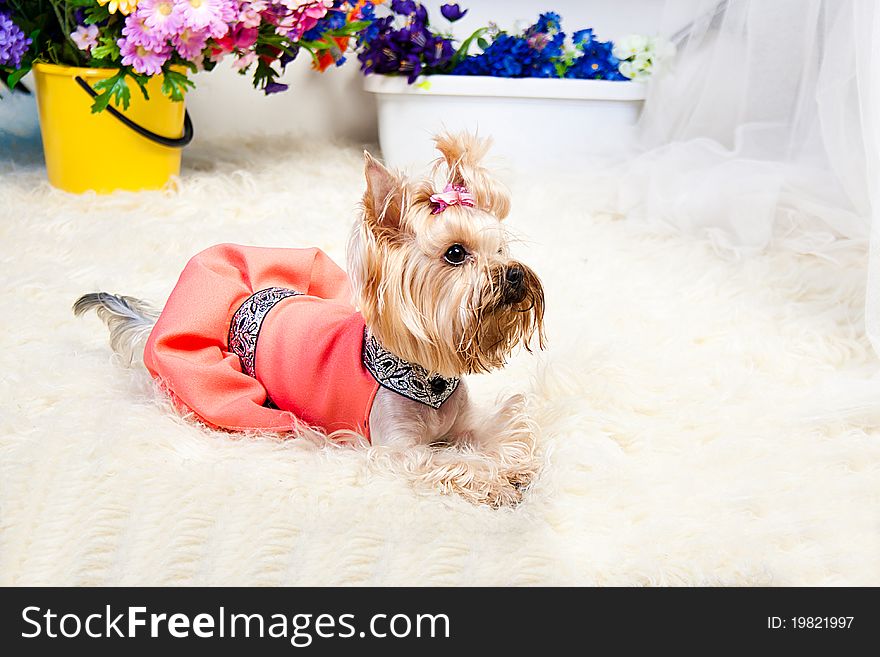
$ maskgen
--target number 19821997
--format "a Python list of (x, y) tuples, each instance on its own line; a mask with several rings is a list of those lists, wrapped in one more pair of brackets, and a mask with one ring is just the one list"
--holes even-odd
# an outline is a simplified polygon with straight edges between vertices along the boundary
[(854, 620), (854, 616), (795, 616), (786, 618), (775, 616), (771, 616), (767, 618), (767, 625), (768, 629), (847, 629), (851, 628)]

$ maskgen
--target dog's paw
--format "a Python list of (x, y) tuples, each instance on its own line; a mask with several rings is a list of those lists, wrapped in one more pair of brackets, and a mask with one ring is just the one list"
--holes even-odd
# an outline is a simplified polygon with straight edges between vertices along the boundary
[(487, 492), (486, 498), (482, 502), (493, 508), (514, 507), (519, 505), (522, 501), (524, 490), (505, 478), (501, 482)]
[(523, 466), (500, 472), (497, 481), (488, 491), (486, 503), (495, 508), (518, 506), (523, 500), (525, 494), (532, 484), (537, 475), (537, 467)]
[(521, 492), (523, 492), (530, 487), (536, 475), (536, 473), (532, 470), (527, 470), (525, 471), (517, 471), (507, 474), (506, 477), (511, 486)]

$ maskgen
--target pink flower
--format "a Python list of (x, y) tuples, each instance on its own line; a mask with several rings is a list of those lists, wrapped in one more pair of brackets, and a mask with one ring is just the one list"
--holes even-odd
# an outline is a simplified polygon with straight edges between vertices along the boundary
[(180, 13), (175, 11), (174, 0), (140, 0), (136, 12), (138, 16), (144, 19), (145, 25), (164, 38), (172, 37), (180, 32), (182, 24)]
[(239, 49), (246, 49), (251, 47), (257, 41), (258, 35), (258, 30), (255, 28), (238, 27), (234, 32), (233, 41), (234, 46)]
[(166, 44), (159, 45), (156, 50), (135, 43), (125, 38), (121, 38), (117, 41), (122, 57), (122, 65), (132, 66), (137, 73), (152, 76), (162, 72), (162, 67), (171, 55), (171, 48)]
[(264, 15), (268, 20), (276, 25), (276, 33), (287, 37), (293, 41), (299, 40), (303, 33), (313, 28), (321, 18), (325, 16), (328, 10), (328, 4), (321, 0), (304, 1), (300, 0), (276, 0)]
[(94, 25), (85, 26), (81, 24), (70, 36), (79, 49), (85, 51), (90, 51), (97, 43), (97, 39), (99, 31), (98, 26)]
[(175, 34), (172, 38), (172, 44), (179, 55), (185, 59), (195, 62), (200, 56), (206, 45), (208, 35), (205, 31), (199, 32), (195, 32), (185, 27), (179, 34)]
[(232, 64), (233, 69), (239, 71), (243, 71), (257, 60), (257, 53), (254, 51), (249, 51), (237, 58)]
[(154, 49), (158, 51), (165, 39), (157, 33), (145, 23), (145, 18), (136, 12), (126, 17), (125, 24), (122, 30), (122, 34), (126, 41), (132, 44)]
[(269, 3), (265, 0), (253, 0), (251, 1), (242, 1), (238, 3), (238, 15), (237, 19), (238, 23), (244, 27), (251, 28), (259, 27), (262, 22), (262, 18), (261, 13), (267, 9)]
[(238, 17), (238, 6), (236, 0), (175, 0), (175, 11), (180, 18), (183, 26), (194, 31), (207, 31), (212, 38), (222, 38), (229, 30), (229, 24)]

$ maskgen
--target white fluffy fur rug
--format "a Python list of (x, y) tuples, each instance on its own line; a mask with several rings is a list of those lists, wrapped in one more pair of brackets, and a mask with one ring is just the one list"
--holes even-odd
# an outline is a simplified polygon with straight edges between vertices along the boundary
[(0, 258), (4, 276), (0, 349), (0, 584), (378, 584), (382, 585), (683, 584), (880, 584), (880, 403), (880, 385), (870, 386), (877, 361), (861, 329), (865, 251), (853, 245), (822, 257), (776, 252), (740, 260), (720, 256), (706, 243), (619, 218), (587, 215), (572, 187), (517, 183), (511, 224), (523, 239), (516, 251), (542, 275), (548, 292), (549, 349), (538, 356), (518, 355), (508, 371), (471, 379), (486, 404), (501, 392), (526, 392), (539, 427), (543, 473), (518, 508), (495, 511), (413, 488), (363, 449), (319, 447), (305, 440), (237, 439), (187, 423), (157, 401), (147, 375), (113, 363), (105, 329), (94, 316), (75, 320), (69, 306), (80, 293), (101, 289), (163, 302), (189, 256), (208, 245), (225, 241), (274, 246), (320, 246), (339, 261), (362, 184), (360, 151), (357, 147), (254, 142), (191, 151), (179, 192), (73, 197), (48, 188), (39, 164), (0, 165)]

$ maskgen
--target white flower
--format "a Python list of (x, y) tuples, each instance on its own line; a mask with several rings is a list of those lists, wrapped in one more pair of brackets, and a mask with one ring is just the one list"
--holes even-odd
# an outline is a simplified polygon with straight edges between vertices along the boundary
[(613, 53), (620, 61), (618, 69), (621, 75), (632, 80), (642, 81), (662, 69), (664, 62), (672, 58), (676, 52), (675, 44), (664, 38), (659, 36), (628, 35), (619, 40), (613, 47)]
[(97, 45), (97, 39), (99, 31), (97, 25), (80, 25), (70, 36), (79, 49), (85, 51), (91, 51), (92, 48)]
[(636, 56), (637, 54), (646, 50), (649, 42), (647, 37), (643, 35), (632, 34), (622, 38), (615, 43), (612, 52), (614, 56), (621, 60), (628, 60)]

